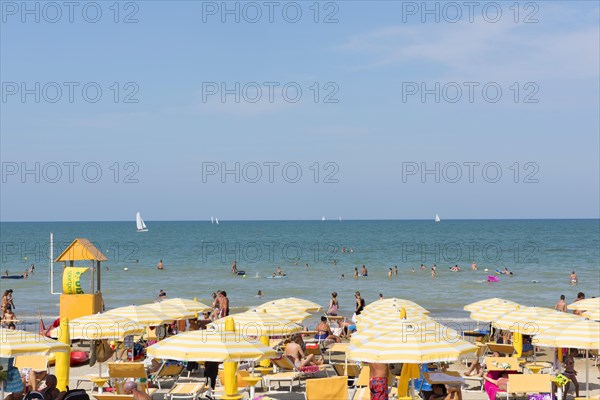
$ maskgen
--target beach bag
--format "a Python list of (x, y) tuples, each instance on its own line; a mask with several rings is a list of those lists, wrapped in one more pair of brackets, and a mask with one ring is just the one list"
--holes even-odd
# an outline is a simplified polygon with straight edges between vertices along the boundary
[(106, 339), (102, 340), (95, 341), (94, 345), (96, 354), (96, 362), (102, 363), (108, 360), (113, 355), (114, 351)]

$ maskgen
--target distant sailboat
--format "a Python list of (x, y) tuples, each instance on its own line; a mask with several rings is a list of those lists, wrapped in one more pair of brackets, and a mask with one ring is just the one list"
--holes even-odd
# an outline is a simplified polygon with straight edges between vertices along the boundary
[(218, 218), (215, 218), (215, 223), (218, 224), (219, 224), (219, 222)]
[(211, 224), (214, 223), (214, 218), (215, 217), (211, 216)]
[(341, 215), (339, 218), (339, 222), (342, 222), (342, 218)]
[(324, 216), (323, 216), (321, 220), (324, 221), (326, 220)]
[(436, 214), (435, 218), (435, 222), (438, 223), (441, 221), (439, 215), (440, 214)]
[(136, 222), (137, 232), (147, 232), (148, 230), (141, 216), (140, 212), (137, 212), (136, 215)]

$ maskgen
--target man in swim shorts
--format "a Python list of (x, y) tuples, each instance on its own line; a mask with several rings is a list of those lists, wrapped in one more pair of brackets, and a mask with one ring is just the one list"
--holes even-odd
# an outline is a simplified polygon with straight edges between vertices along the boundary
[(369, 363), (370, 377), (369, 385), (370, 391), (370, 396), (372, 400), (388, 400), (388, 382), (389, 368), (388, 364), (374, 363)]

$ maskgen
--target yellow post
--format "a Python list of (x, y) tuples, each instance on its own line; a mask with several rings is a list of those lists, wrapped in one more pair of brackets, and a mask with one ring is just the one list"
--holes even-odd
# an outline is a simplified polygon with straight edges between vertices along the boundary
[(562, 348), (558, 348), (556, 349), (557, 353), (557, 357), (559, 362), (562, 363), (563, 359), (563, 350)]
[[(269, 336), (263, 335), (259, 337), (259, 339), (261, 343), (268, 347), (270, 347)], [(271, 363), (270, 359), (267, 358), (260, 361), (260, 366), (263, 367), (270, 367)]]
[(522, 356), (523, 340), (522, 334), (518, 332), (514, 332), (512, 336), (513, 347), (515, 348), (515, 352), (514, 357), (520, 358)]
[[(224, 387), (226, 396), (236, 396), (238, 388), (237, 378), (237, 374), (238, 362), (224, 362)], [(225, 332), (235, 332), (235, 327), (234, 318), (228, 317), (225, 321)]]
[[(57, 379), (57, 388), (61, 391), (66, 391), (69, 384), (70, 356), (70, 348), (68, 352), (60, 353), (56, 353), (55, 372)], [(61, 319), (58, 341), (66, 344), (70, 346), (70, 335), (68, 318), (64, 319)]]
[(401, 308), (400, 313), (400, 319), (406, 319), (407, 317), (406, 309), (405, 308)]

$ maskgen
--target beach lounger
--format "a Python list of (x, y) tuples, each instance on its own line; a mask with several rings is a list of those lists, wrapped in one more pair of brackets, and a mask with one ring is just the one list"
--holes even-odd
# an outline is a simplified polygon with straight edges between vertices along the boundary
[(174, 385), (179, 378), (180, 374), (183, 372), (184, 366), (179, 364), (165, 365), (167, 364), (163, 362), (163, 363), (157, 372), (150, 377), (151, 381), (158, 386), (159, 391), (161, 388), (161, 381), (173, 380)]
[(175, 384), (173, 388), (165, 395), (165, 399), (171, 400), (178, 399), (186, 399), (197, 400), (200, 394), (201, 394), (207, 390), (205, 383), (197, 383), (179, 383)]
[(553, 393), (552, 386), (551, 376), (547, 374), (512, 374), (508, 376), (508, 381), (506, 395), (507, 400), (511, 394), (522, 393)]
[(500, 353), (498, 354), (503, 355), (509, 356), (514, 354), (515, 352), (514, 346), (511, 344), (500, 344), (491, 342), (487, 342), (486, 345), (488, 351)]
[(351, 384), (355, 388), (358, 377), (360, 376), (361, 370), (360, 366), (354, 363), (347, 363), (349, 364), (341, 363), (334, 363), (330, 364), (333, 368), (337, 375), (338, 376), (346, 376), (348, 380)]
[(331, 377), (307, 380), (306, 385), (305, 400), (347, 400), (348, 396), (348, 380), (346, 376), (340, 376), (336, 377)]
[[(124, 382), (129, 379), (141, 379), (147, 381), (148, 378), (146, 372), (144, 363), (134, 362), (126, 362), (122, 363), (112, 362), (108, 364), (108, 377), (115, 382), (114, 386), (117, 391), (116, 395), (123, 395), (130, 399), (134, 396), (124, 394), (123, 387)], [(144, 385), (144, 389), (150, 396), (157, 389), (148, 389), (147, 385)], [(120, 398), (115, 400), (121, 400)]]
[[(31, 388), (31, 390), (36, 391), (40, 382), (43, 381), (48, 374), (48, 367), (49, 357), (45, 355), (26, 355), (15, 357), (14, 366), (19, 370), (21, 374), (25, 374), (28, 380), (28, 384)], [(29, 382), (30, 376), (28, 371), (33, 371), (35, 376), (35, 388), (32, 382)]]

